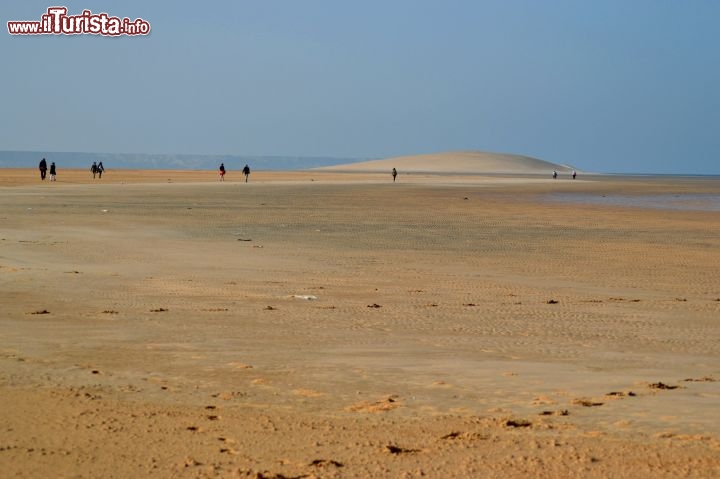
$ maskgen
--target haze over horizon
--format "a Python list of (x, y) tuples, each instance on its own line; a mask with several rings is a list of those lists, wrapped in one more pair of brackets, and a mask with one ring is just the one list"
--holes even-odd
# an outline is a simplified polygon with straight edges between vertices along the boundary
[[(5, 101), (0, 124), (0, 151), (122, 152), (155, 155), (219, 155), (372, 159), (460, 150), (474, 150), (523, 155), (595, 172), (626, 173), (720, 174), (720, 91), (720, 66), (718, 62), (720, 3), (704, 0), (689, 3), (644, 0), (583, 3), (571, 1), (398, 1), (335, 2), (327, 0), (256, 2), (245, 1), (165, 2), (71, 0), (62, 3), (72, 15), (86, 10), (150, 22), (152, 32), (148, 36), (46, 35), (11, 35), (5, 30), (0, 46), (5, 72), (0, 78)], [(53, 3), (31, 0), (0, 5), (3, 21), (39, 20)]]

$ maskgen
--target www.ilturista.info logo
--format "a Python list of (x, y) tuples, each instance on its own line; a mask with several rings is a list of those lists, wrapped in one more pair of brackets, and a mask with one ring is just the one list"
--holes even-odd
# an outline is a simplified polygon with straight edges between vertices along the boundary
[(95, 14), (86, 9), (79, 15), (67, 15), (67, 7), (50, 7), (42, 16), (40, 21), (7, 21), (8, 32), (13, 35), (21, 35), (64, 34), (68, 35), (85, 34), (116, 36), (125, 35), (147, 35), (150, 31), (150, 24), (141, 18), (132, 21), (128, 18), (122, 18), (111, 16), (105, 13)]

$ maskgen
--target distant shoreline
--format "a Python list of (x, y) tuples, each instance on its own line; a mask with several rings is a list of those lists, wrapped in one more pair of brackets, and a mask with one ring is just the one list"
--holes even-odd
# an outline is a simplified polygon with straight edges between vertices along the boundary
[[(680, 178), (716, 179), (720, 180), (720, 174), (656, 173), (617, 173), (595, 172), (583, 172), (578, 174), (578, 178), (591, 177), (596, 180), (604, 178), (612, 179), (623, 178)], [(454, 176), (518, 177), (548, 177), (547, 173), (529, 172), (520, 173), (506, 172), (483, 172), (477, 173), (473, 172), (437, 171), (399, 171), (405, 175)], [(357, 175), (372, 175), (381, 173), (375, 170), (360, 170), (342, 169), (326, 170), (314, 168), (278, 169), (253, 168), (253, 173), (268, 173), (272, 174), (285, 173), (310, 173), (326, 175), (338, 174)], [(199, 173), (216, 172), (215, 168), (163, 168), (113, 167), (106, 165), (106, 171), (147, 172), (156, 173), (160, 172)], [(14, 172), (29, 171), (34, 175), (38, 169), (34, 166), (30, 167), (0, 166), (0, 172)], [(66, 172), (89, 172), (89, 168), (68, 167), (58, 164), (58, 168)], [(241, 169), (236, 169), (227, 168), (229, 173), (241, 173)]]
[[(402, 173), (411, 170), (400, 163), (407, 161), (418, 162), (430, 159), (434, 164), (430, 169), (415, 164), (411, 169), (416, 173), (424, 172), (436, 174), (445, 173), (441, 169), (447, 164), (459, 164), (455, 160), (474, 156), (480, 164), (485, 160), (500, 159), (511, 162), (527, 160), (535, 161), (542, 171), (551, 173), (555, 168), (560, 174), (576, 169), (579, 175), (623, 176), (628, 177), (703, 177), (720, 178), (720, 172), (706, 173), (664, 172), (592, 172), (570, 165), (558, 164), (524, 155), (473, 151), (456, 151), (389, 158), (374, 158), (327, 156), (238, 155), (208, 154), (145, 154), (1, 150), (0, 155), (0, 170), (34, 168), (42, 157), (55, 162), (61, 169), (89, 169), (92, 162), (102, 161), (106, 168), (115, 170), (170, 171), (213, 171), (223, 162), (229, 171), (240, 170), (246, 163), (255, 171), (278, 171), (282, 172), (331, 169), (341, 171), (378, 172), (378, 166), (366, 169), (363, 165), (395, 164), (389, 167), (383, 165), (380, 170), (391, 169), (394, 165)], [(510, 169), (501, 171), (497, 164), (486, 163), (480, 166), (484, 174), (503, 175), (516, 173)], [(459, 169), (450, 167), (448, 174), (462, 173)], [(473, 175), (477, 171), (467, 171)], [(466, 163), (462, 168), (468, 168)]]

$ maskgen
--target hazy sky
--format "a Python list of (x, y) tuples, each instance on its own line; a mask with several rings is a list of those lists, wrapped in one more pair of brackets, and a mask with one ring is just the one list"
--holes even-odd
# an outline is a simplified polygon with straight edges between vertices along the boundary
[[(0, 41), (2, 108), (0, 116), (0, 150), (331, 156), (371, 158), (452, 150), (480, 150), (523, 154), (592, 171), (720, 174), (720, 0), (491, 1), (351, 0), (104, 1), (25, 2), (1, 2), (2, 33)], [(7, 20), (39, 20), (49, 6), (64, 5), (74, 15), (84, 10), (149, 21), (152, 30), (149, 36), (115, 38), (91, 35), (14, 36), (7, 33)]]

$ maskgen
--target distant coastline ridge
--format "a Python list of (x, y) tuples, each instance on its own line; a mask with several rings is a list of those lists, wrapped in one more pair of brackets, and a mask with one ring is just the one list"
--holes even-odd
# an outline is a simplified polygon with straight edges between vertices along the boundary
[(181, 170), (214, 170), (222, 162), (229, 170), (240, 169), (246, 164), (252, 165), (254, 170), (304, 170), (362, 172), (387, 172), (395, 168), (404, 173), (495, 174), (549, 174), (553, 171), (566, 174), (578, 169), (568, 165), (558, 164), (523, 155), (474, 151), (458, 151), (395, 157), (383, 159), (328, 157), (239, 155), (145, 154), (32, 151), (0, 151), (0, 168), (22, 168), (35, 167), (41, 158), (46, 158), (65, 168), (87, 168), (94, 162), (102, 161), (106, 168), (114, 169)]
[(387, 172), (396, 167), (401, 172), (434, 173), (487, 174), (548, 174), (556, 170), (559, 174), (570, 173), (574, 170), (581, 172), (572, 166), (552, 163), (547, 161), (527, 156), (510, 154), (475, 151), (448, 152), (397, 157), (386, 159), (354, 162), (349, 164), (335, 165), (317, 168), (318, 170), (337, 171)]

